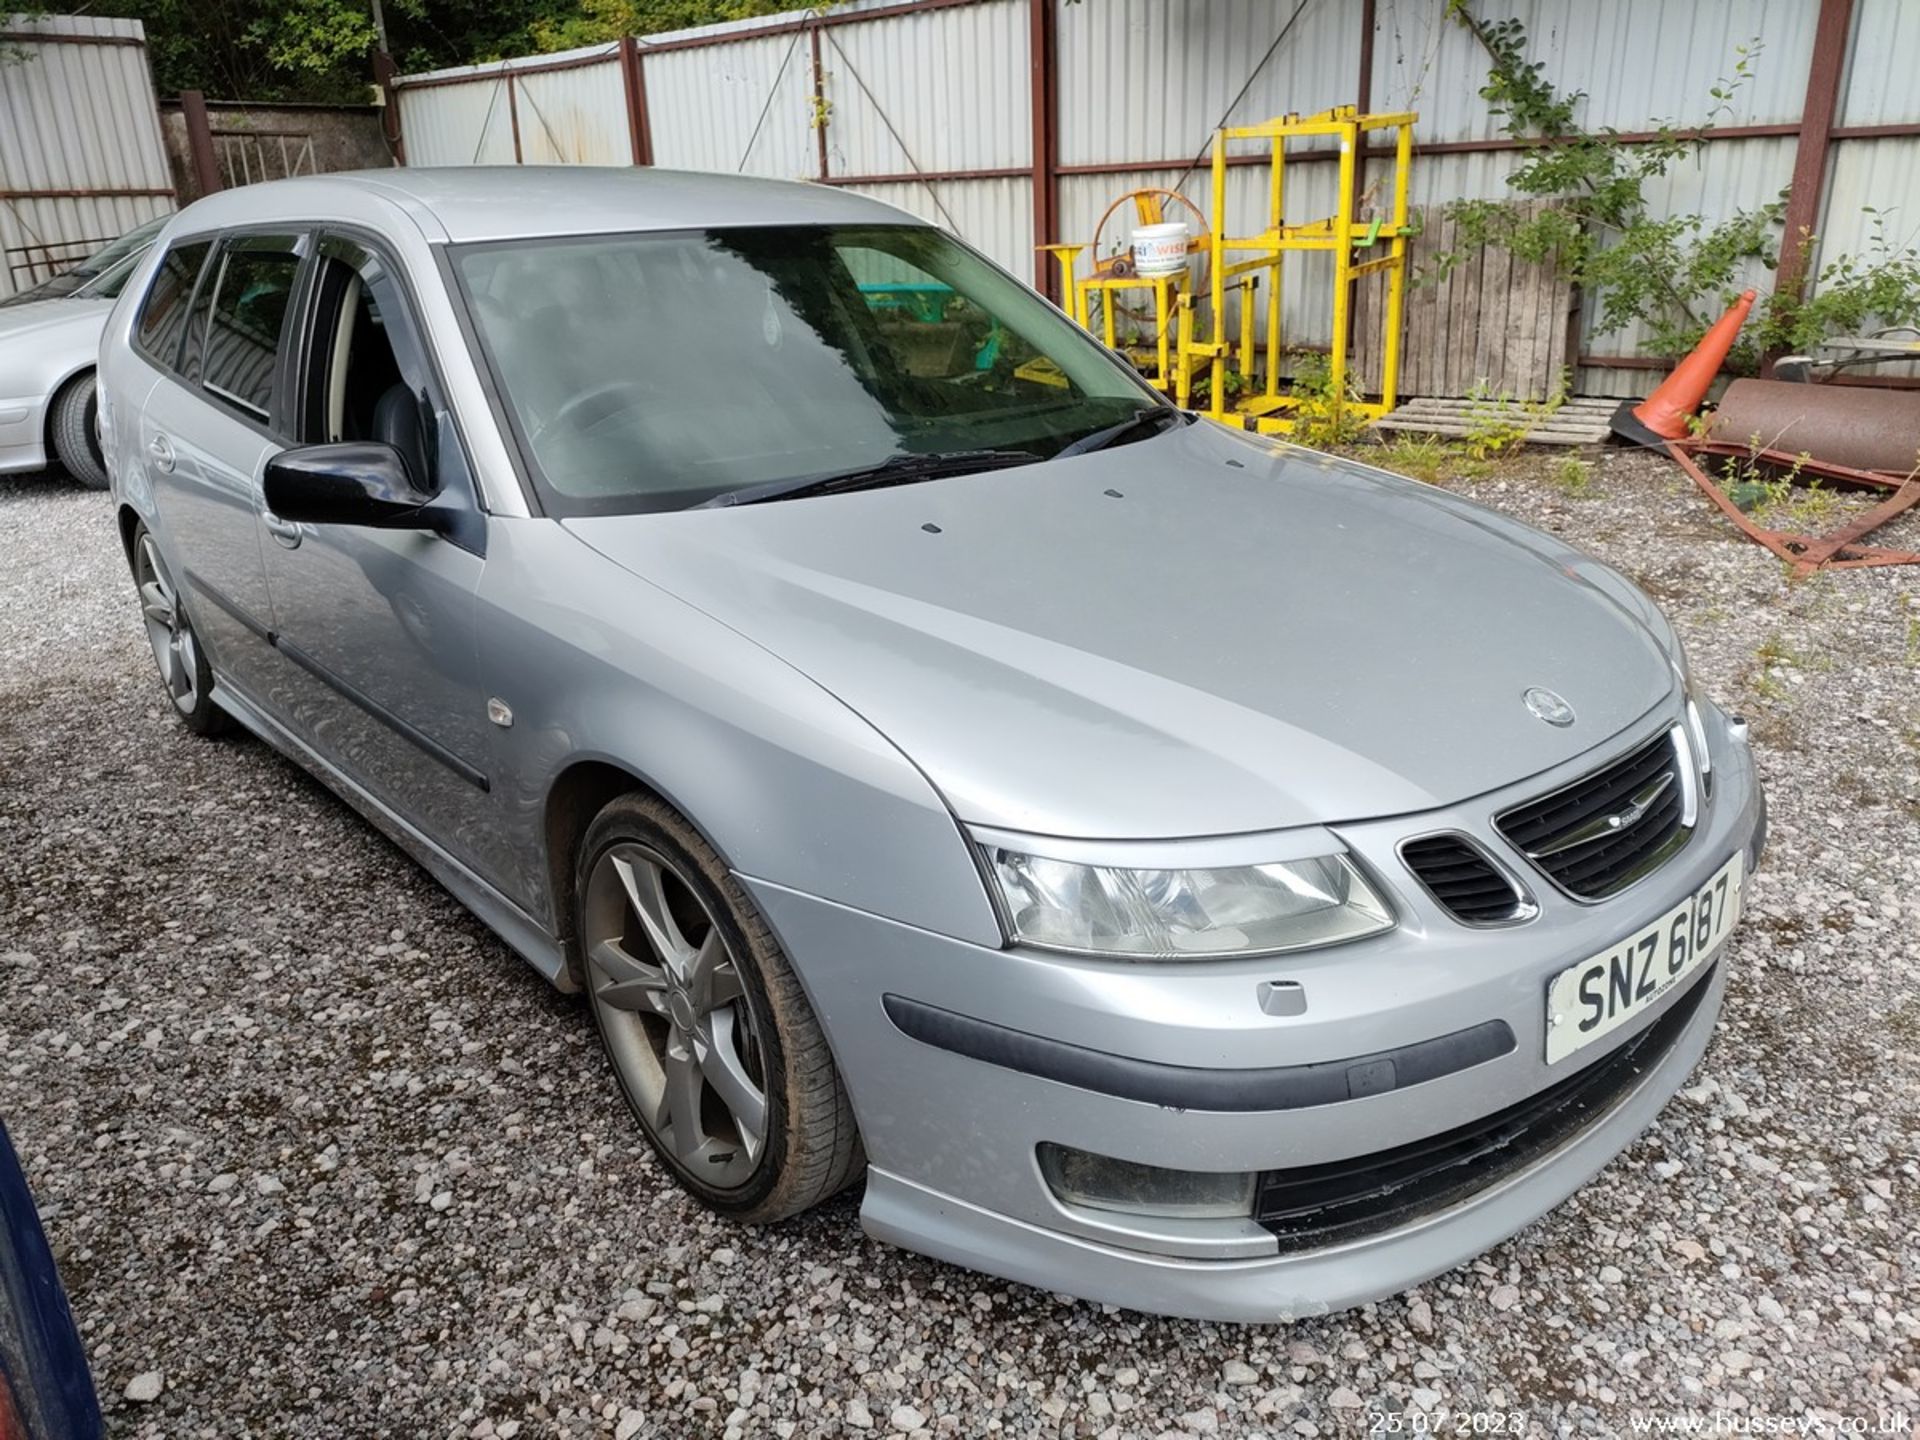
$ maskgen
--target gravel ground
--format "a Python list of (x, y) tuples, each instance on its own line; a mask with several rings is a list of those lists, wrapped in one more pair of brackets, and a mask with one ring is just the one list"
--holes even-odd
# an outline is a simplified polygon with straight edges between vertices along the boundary
[(1156, 1320), (999, 1283), (864, 1240), (851, 1197), (773, 1232), (736, 1231), (682, 1200), (638, 1143), (580, 1007), (555, 994), (347, 808), (256, 742), (197, 742), (165, 710), (104, 499), (47, 476), (0, 482), (0, 1105), (44, 1208), (115, 1434), (137, 1436), (805, 1435), (908, 1432), (1131, 1436), (1362, 1433), (1375, 1413), (1398, 1413), (1398, 1429), (1625, 1433), (1637, 1414), (1685, 1414), (1730, 1426), (1798, 1415), (1871, 1429), (1920, 1411), (1920, 1164), (1920, 570), (1834, 573), (1795, 585), (1651, 458), (1611, 454), (1579, 495), (1536, 457), (1461, 487), (1587, 547), (1635, 576), (1669, 607), (1709, 688), (1751, 716), (1773, 807), (1773, 844), (1735, 943), (1727, 1015), (1701, 1070), (1650, 1133), (1569, 1204), (1486, 1257), (1391, 1301), (1309, 1324), (1248, 1328)]

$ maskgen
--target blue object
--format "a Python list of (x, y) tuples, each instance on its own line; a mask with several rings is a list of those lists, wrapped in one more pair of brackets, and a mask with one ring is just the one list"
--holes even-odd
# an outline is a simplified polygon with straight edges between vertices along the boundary
[(947, 303), (954, 294), (951, 286), (937, 282), (864, 282), (857, 288), (874, 310), (907, 310), (916, 319), (931, 323), (943, 317)]
[[(100, 1412), (83, 1347), (23, 1173), (4, 1126), (0, 1124), (0, 1375), (29, 1440), (96, 1440), (103, 1434)], [(8, 1400), (0, 1394), (0, 1415)]]

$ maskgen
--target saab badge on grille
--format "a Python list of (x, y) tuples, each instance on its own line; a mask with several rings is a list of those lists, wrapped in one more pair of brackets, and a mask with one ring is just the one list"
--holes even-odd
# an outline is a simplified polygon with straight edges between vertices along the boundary
[(1564, 728), (1573, 724), (1576, 718), (1575, 711), (1565, 699), (1552, 690), (1541, 687), (1532, 687), (1523, 692), (1523, 701), (1527, 708), (1536, 718), (1556, 727)]

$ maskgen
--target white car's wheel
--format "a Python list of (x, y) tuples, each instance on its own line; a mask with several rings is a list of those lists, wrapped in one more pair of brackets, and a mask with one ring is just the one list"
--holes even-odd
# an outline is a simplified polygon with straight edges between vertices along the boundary
[(98, 439), (96, 377), (91, 371), (72, 380), (61, 390), (52, 403), (50, 427), (54, 450), (62, 464), (73, 478), (84, 487), (97, 490), (108, 489), (108, 478)]

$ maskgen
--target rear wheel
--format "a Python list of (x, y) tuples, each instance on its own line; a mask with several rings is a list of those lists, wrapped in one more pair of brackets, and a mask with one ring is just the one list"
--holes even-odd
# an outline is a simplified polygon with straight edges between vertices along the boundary
[(658, 798), (633, 794), (613, 801), (593, 822), (582, 845), (575, 885), (576, 921), (591, 1008), (620, 1086), (650, 1145), (683, 1187), (710, 1209), (758, 1224), (789, 1217), (838, 1192), (865, 1168), (852, 1111), (822, 1032), (775, 938), (724, 863), (691, 825)]
[(171, 704), (189, 729), (198, 735), (213, 736), (231, 729), (233, 721), (211, 698), (212, 677), (173, 575), (145, 523), (136, 526), (133, 539), (134, 573), (151, 647)]
[(108, 479), (97, 433), (97, 388), (95, 375), (91, 372), (71, 380), (55, 398), (52, 405), (50, 426), (54, 449), (59, 459), (74, 480), (86, 488), (101, 490), (108, 488)]

